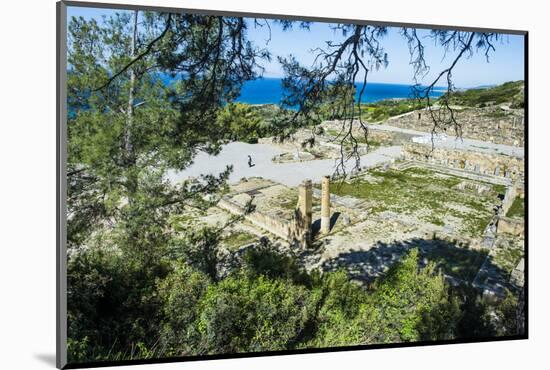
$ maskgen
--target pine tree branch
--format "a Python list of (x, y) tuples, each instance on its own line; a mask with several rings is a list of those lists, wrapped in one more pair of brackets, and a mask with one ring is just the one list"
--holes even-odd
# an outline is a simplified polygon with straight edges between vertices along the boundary
[(169, 13), (167, 18), (166, 25), (164, 29), (160, 35), (149, 43), (144, 51), (138, 55), (121, 69), (120, 71), (116, 73), (111, 77), (102, 85), (92, 90), (94, 93), (105, 88), (111, 84), (116, 78), (124, 73), (133, 65), (142, 59), (150, 53), (154, 45), (164, 38), (171, 26), (172, 15)]

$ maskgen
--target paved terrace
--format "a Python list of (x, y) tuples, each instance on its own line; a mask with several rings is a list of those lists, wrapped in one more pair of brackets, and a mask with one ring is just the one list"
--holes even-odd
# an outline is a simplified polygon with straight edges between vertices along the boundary
[[(233, 171), (229, 179), (229, 183), (234, 184), (244, 177), (256, 176), (275, 181), (291, 187), (297, 186), (305, 179), (320, 180), (322, 176), (332, 174), (335, 170), (337, 162), (333, 159), (288, 163), (275, 163), (271, 160), (275, 155), (286, 152), (273, 145), (265, 144), (250, 144), (239, 142), (234, 142), (225, 145), (217, 156), (211, 156), (202, 152), (197, 155), (193, 164), (183, 171), (170, 171), (167, 175), (168, 179), (174, 182), (180, 181), (190, 177), (198, 177), (203, 174), (211, 174), (216, 175), (223, 171), (227, 165), (233, 165)], [(360, 157), (360, 167), (373, 167), (401, 156), (401, 146), (391, 146), (389, 147), (382, 147), (377, 150)], [(345, 163), (350, 171), (355, 165), (354, 158)], [(252, 156), (253, 167), (248, 167), (248, 155)]]
[[(501, 144), (497, 144), (485, 141), (465, 138), (461, 139), (451, 135), (447, 135), (444, 140), (439, 139), (435, 140), (435, 147), (450, 149), (455, 149), (468, 150), (476, 152), (495, 154), (503, 154), (520, 158), (524, 158), (524, 148)], [(416, 137), (422, 137), (423, 141), (431, 145), (431, 134), (427, 132), (418, 131), (410, 129), (406, 129), (383, 124), (378, 125), (369, 125), (369, 129), (392, 132), (397, 132), (415, 136)]]
[[(294, 188), (305, 179), (319, 179), (323, 176), (333, 174), (336, 168), (337, 161), (333, 159), (317, 160), (287, 163), (274, 163), (271, 158), (286, 151), (279, 147), (269, 144), (249, 144), (241, 142), (234, 142), (225, 145), (218, 156), (211, 156), (205, 153), (200, 153), (196, 156), (194, 164), (182, 171), (169, 171), (167, 176), (170, 181), (176, 182), (192, 177), (209, 174), (217, 175), (225, 169), (227, 165), (233, 165), (233, 171), (229, 179), (230, 184), (234, 184), (244, 177), (256, 176), (275, 181)], [(459, 140), (453, 136), (440, 137), (435, 139), (435, 148), (458, 149), (491, 154), (502, 154), (524, 159), (524, 148), (465, 138)], [(383, 147), (360, 157), (360, 167), (373, 167), (400, 157), (401, 151), (401, 146), (391, 146)], [(404, 133), (415, 137), (414, 141), (431, 145), (431, 133), (396, 127), (384, 124), (369, 125), (369, 129), (391, 132)], [(354, 158), (345, 162), (349, 172), (355, 166)], [(253, 167), (248, 167), (248, 155), (252, 156)]]

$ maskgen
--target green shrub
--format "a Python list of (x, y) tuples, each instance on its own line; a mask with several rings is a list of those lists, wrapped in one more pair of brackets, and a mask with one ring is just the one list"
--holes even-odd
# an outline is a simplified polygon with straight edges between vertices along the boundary
[(210, 353), (227, 353), (260, 351), (281, 350), (290, 348), (299, 338), (307, 323), (314, 316), (316, 297), (304, 287), (295, 285), (284, 279), (272, 280), (262, 276), (252, 279), (241, 275), (231, 277), (209, 287), (205, 296), (201, 302), (201, 310), (198, 328), (201, 334), (204, 348)]

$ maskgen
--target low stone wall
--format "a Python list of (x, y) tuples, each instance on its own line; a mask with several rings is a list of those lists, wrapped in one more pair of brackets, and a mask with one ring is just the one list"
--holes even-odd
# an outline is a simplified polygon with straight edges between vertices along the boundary
[(408, 144), (403, 147), (404, 159), (420, 161), (437, 164), (452, 168), (456, 168), (480, 174), (506, 178), (512, 181), (523, 181), (524, 175), (524, 160), (514, 157), (504, 155), (473, 152), (464, 150), (436, 148), (432, 151), (431, 147), (415, 144)]
[(497, 233), (505, 233), (517, 236), (524, 234), (524, 224), (523, 220), (519, 220), (501, 216), (498, 220), (497, 227)]
[(515, 199), (518, 194), (517, 187), (518, 186), (514, 184), (514, 185), (507, 187), (502, 204), (502, 215), (506, 215), (508, 211), (512, 205)]
[(398, 163), (392, 167), (398, 170), (404, 170), (415, 167), (424, 168), (454, 176), (465, 178), (469, 180), (485, 182), (498, 185), (511, 186), (511, 180), (507, 178), (483, 174), (478, 172), (468, 171), (462, 169), (450, 167), (444, 165), (438, 164), (434, 161), (429, 161), (410, 160)]
[(525, 274), (525, 262), (523, 257), (518, 264), (514, 269), (511, 274), (510, 278), (510, 282), (516, 286), (516, 287), (521, 288), (524, 286)]
[[(257, 211), (253, 211), (245, 216), (245, 219), (249, 221), (253, 224), (287, 241), (292, 241), (293, 237), (293, 223), (291, 223), (275, 219), (270, 216)], [(242, 215), (245, 213), (245, 209), (241, 205), (226, 198), (222, 198), (218, 203), (217, 206), (235, 215)]]
[(456, 189), (463, 190), (472, 190), (476, 192), (481, 195), (486, 193), (490, 191), (490, 190), (489, 186), (482, 184), (474, 182), (468, 181), (464, 181), (455, 186)]
[(272, 161), (276, 163), (293, 163), (297, 162), (310, 161), (315, 159), (315, 156), (313, 154), (306, 152), (286, 152), (277, 155), (272, 158)]

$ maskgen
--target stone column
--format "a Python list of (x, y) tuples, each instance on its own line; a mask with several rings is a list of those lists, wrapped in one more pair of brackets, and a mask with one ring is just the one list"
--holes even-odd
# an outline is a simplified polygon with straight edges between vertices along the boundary
[(330, 177), (325, 175), (322, 179), (322, 184), (321, 207), (321, 233), (325, 234), (330, 232)]
[(303, 242), (307, 245), (309, 245), (311, 238), (312, 209), (312, 184), (311, 180), (304, 180), (299, 186), (299, 194), (297, 216), (297, 220), (299, 229), (302, 236)]

